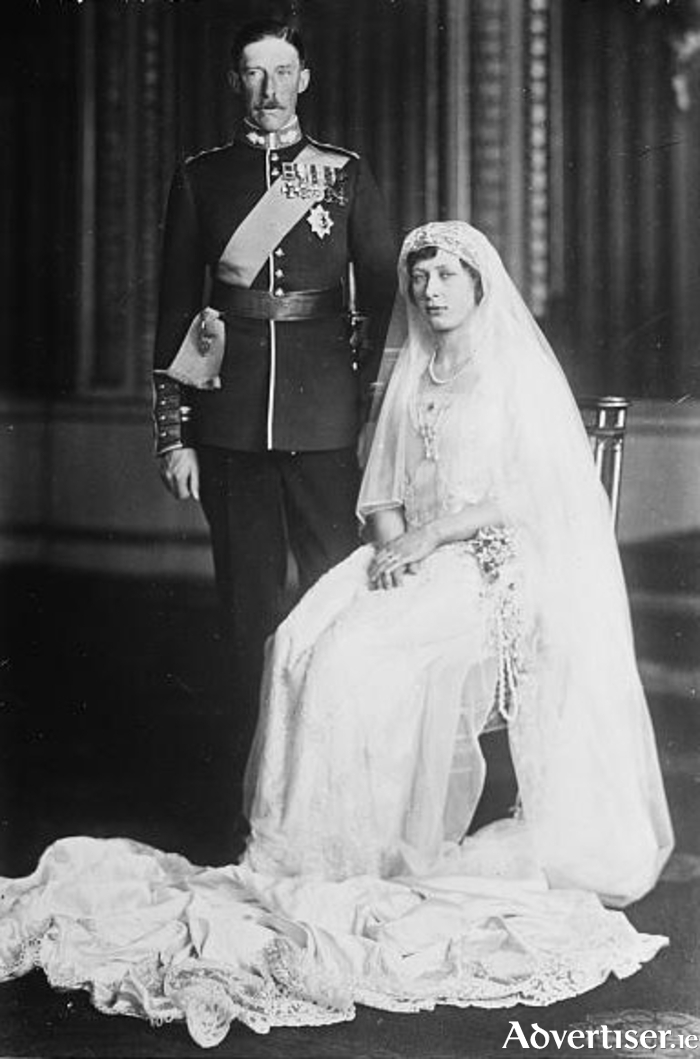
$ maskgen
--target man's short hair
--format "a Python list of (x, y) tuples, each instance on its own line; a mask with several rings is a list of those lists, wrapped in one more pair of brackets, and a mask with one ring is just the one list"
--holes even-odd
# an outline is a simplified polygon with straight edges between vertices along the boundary
[(245, 23), (237, 33), (231, 47), (231, 58), (233, 70), (238, 71), (243, 51), (248, 45), (267, 38), (275, 38), (287, 41), (296, 49), (302, 68), (306, 63), (306, 53), (300, 32), (293, 23), (273, 18), (262, 18)]

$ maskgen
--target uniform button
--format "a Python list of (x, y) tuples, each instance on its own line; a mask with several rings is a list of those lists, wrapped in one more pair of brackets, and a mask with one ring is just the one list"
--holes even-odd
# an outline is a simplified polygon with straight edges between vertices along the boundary
[(279, 258), (286, 256), (284, 250), (280, 247), (278, 247), (275, 251), (275, 256)]
[(282, 269), (277, 269), (275, 272), (275, 277), (278, 278), (282, 278), (284, 274)]
[(277, 169), (272, 169), (271, 172), (271, 177), (275, 178), (279, 176), (281, 172)]
[(277, 287), (274, 291), (275, 296), (283, 296), (285, 292), (284, 291), (281, 287)]
[(270, 160), (273, 162), (277, 162), (279, 160), (279, 156), (276, 152), (272, 152), (270, 156)]

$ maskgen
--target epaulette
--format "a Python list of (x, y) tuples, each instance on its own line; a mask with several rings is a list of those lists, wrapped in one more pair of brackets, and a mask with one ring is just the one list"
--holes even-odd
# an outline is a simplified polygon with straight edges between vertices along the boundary
[(332, 144), (321, 142), (307, 135), (306, 139), (318, 149), (336, 153), (356, 160), (360, 160), (360, 155), (356, 152), (346, 148)]
[(202, 158), (213, 156), (224, 151), (225, 151), (233, 146), (232, 142), (228, 142), (214, 147), (201, 150), (185, 157), (183, 165), (188, 165)]

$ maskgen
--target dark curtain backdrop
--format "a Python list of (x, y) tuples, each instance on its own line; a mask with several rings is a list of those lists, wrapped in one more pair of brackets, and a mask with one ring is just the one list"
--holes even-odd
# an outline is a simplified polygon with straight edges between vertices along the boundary
[(555, 322), (568, 348), (575, 352), (575, 373), (587, 386), (651, 397), (700, 396), (700, 97), (695, 83), (689, 110), (681, 111), (673, 91), (674, 64), (669, 34), (679, 26), (681, 11), (693, 20), (684, 24), (699, 31), (700, 17), (692, 0), (652, 8), (625, 0), (565, 0), (561, 3), (562, 93), (561, 181), (563, 190), (562, 291)]
[[(301, 0), (293, 5), (307, 37), (314, 79), (302, 103), (302, 119), (314, 135), (367, 153), (384, 193), (397, 235), (427, 219), (457, 215), (482, 226), (497, 243), (527, 299), (545, 325), (577, 389), (666, 398), (698, 393), (697, 337), (700, 332), (700, 99), (685, 113), (677, 107), (671, 85), (672, 57), (662, 10), (652, 12), (634, 0)], [(0, 384), (8, 394), (129, 403), (148, 401), (149, 359), (155, 317), (160, 224), (170, 172), (179, 157), (226, 141), (239, 110), (224, 81), (232, 29), (250, 16), (291, 6), (250, 0), (84, 0), (13, 0), (18, 17), (6, 23), (0, 47), (2, 210), (0, 333)]]
[(21, 392), (66, 392), (75, 386), (77, 328), (78, 148), (79, 109), (76, 78), (81, 14), (76, 7), (13, 2), (5, 8), (0, 44), (0, 310), (0, 387)]

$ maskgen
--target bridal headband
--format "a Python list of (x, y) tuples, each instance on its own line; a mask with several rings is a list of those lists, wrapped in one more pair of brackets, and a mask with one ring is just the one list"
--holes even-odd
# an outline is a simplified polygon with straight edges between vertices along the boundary
[(465, 221), (447, 221), (445, 222), (431, 222), (411, 231), (404, 241), (400, 256), (400, 268), (405, 271), (408, 255), (427, 247), (436, 247), (458, 256), (478, 272), (482, 276), (487, 263), (485, 259), (489, 253), (493, 254), (493, 249), (484, 235)]

